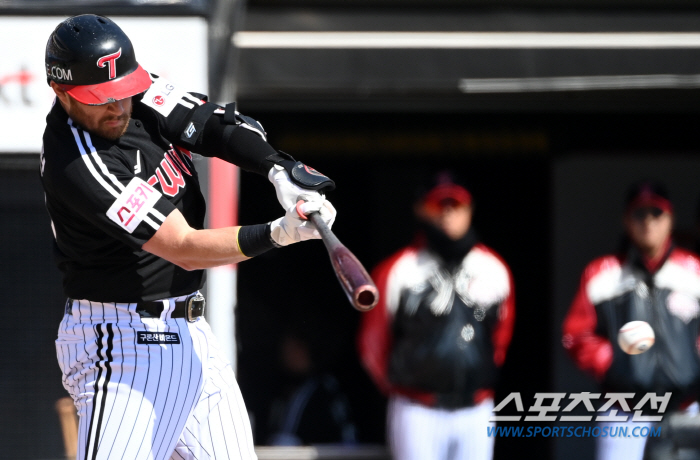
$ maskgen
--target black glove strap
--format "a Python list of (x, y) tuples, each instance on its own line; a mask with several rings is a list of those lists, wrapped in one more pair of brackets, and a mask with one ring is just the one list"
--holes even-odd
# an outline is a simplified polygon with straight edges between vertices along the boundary
[(189, 149), (193, 149), (207, 121), (219, 106), (213, 103), (205, 102), (204, 104), (197, 107), (192, 114), (187, 125), (180, 135), (180, 140), (179, 144), (188, 148)]

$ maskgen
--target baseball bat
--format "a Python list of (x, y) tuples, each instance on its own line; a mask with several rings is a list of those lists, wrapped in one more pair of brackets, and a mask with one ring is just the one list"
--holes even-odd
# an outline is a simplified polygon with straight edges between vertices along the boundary
[[(328, 252), (332, 266), (338, 279), (352, 306), (359, 311), (369, 311), (376, 305), (379, 299), (379, 292), (370, 276), (362, 264), (356, 257), (335, 235), (322, 219), (318, 212), (313, 212), (307, 216), (317, 229)], [(304, 197), (300, 196), (298, 200), (305, 201)]]

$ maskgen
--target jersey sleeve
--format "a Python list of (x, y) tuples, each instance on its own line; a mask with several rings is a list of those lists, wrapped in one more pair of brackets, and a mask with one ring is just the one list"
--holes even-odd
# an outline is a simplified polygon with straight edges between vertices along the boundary
[(591, 275), (592, 268), (589, 264), (582, 276), (579, 288), (571, 305), (563, 324), (563, 345), (577, 366), (581, 369), (591, 374), (600, 381), (604, 377), (612, 362), (613, 356), (613, 348), (609, 340), (596, 334), (595, 331), (598, 321), (595, 307), (589, 298), (587, 292), (587, 285)]
[(73, 127), (78, 153), (70, 159), (60, 173), (54, 176), (58, 182), (54, 190), (62, 207), (78, 215), (84, 220), (86, 225), (94, 225), (110, 236), (123, 242), (134, 249), (138, 249), (155, 234), (164, 220), (176, 208), (160, 192), (141, 179), (135, 176), (128, 165), (114, 152), (97, 150), (93, 145), (89, 133)]
[(207, 157), (215, 157), (236, 165), (247, 171), (266, 175), (272, 166), (267, 158), (278, 155), (275, 149), (268, 144), (263, 126), (255, 120), (239, 113), (233, 108), (224, 108), (208, 101), (206, 96), (200, 94), (187, 92), (162, 78), (152, 75), (153, 83), (140, 100), (140, 104), (151, 110), (157, 118), (161, 133), (174, 145)]

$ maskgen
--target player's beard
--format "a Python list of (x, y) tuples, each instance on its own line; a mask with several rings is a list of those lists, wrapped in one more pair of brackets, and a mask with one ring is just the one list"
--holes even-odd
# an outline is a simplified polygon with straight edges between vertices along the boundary
[(131, 116), (132, 106), (130, 105), (128, 111), (124, 111), (121, 115), (117, 116), (109, 114), (98, 117), (84, 109), (80, 104), (73, 104), (68, 114), (77, 124), (90, 133), (112, 141), (119, 139), (127, 130)]
[(102, 127), (98, 133), (101, 136), (109, 140), (114, 141), (123, 136), (126, 131), (128, 127), (131, 114), (131, 110), (118, 117), (112, 117), (115, 121), (120, 122), (115, 127), (111, 128), (101, 125)]

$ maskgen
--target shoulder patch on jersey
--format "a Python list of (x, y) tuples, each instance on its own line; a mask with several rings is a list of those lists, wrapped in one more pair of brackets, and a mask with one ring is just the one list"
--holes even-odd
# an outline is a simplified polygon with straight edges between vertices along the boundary
[(145, 217), (162, 195), (162, 194), (138, 177), (134, 177), (126, 187), (124, 191), (119, 195), (106, 213), (109, 218), (131, 234), (134, 230)]
[(182, 98), (188, 94), (185, 91), (178, 88), (165, 79), (159, 77), (155, 80), (140, 102), (155, 110), (165, 117), (167, 117)]

